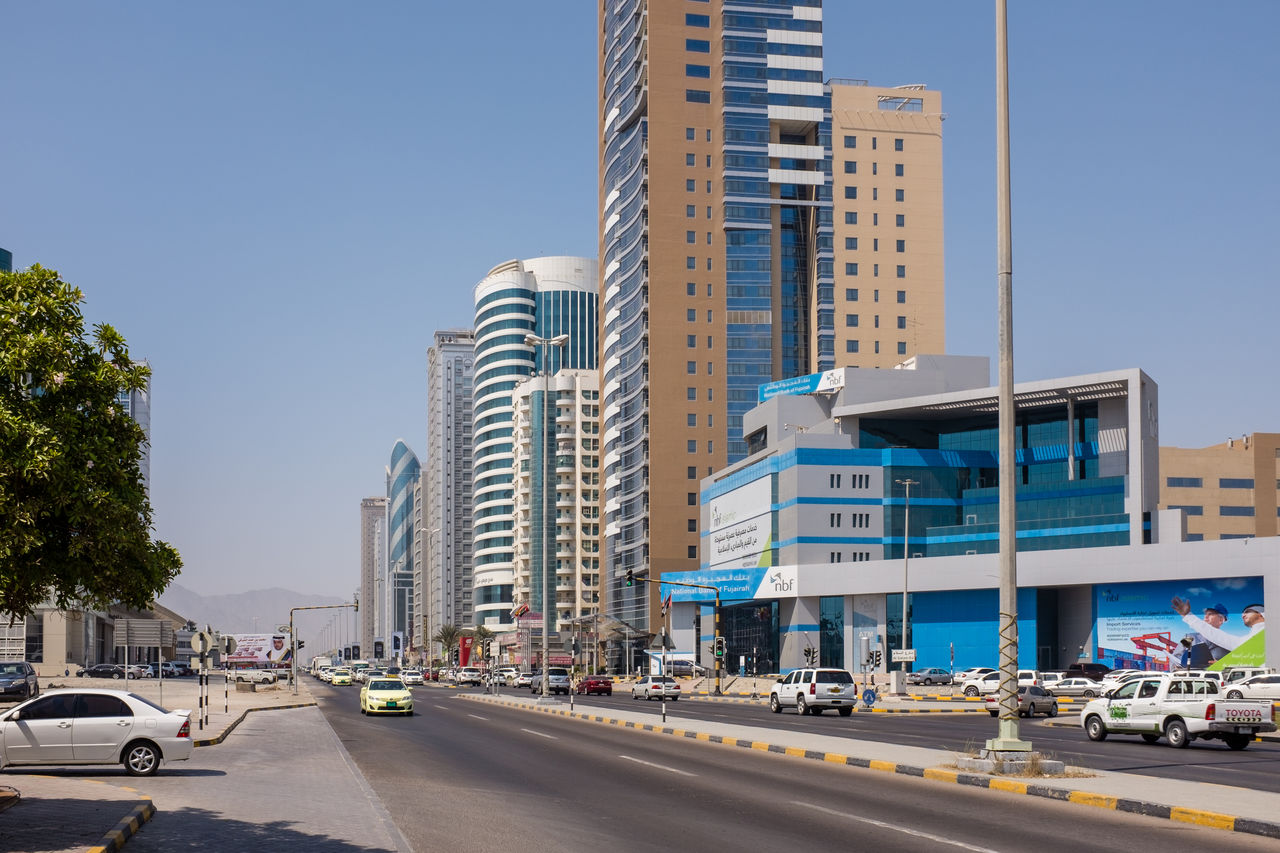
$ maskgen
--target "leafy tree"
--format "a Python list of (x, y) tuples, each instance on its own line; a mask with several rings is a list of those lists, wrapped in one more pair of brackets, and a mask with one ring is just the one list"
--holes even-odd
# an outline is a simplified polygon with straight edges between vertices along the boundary
[(453, 651), (459, 644), (459, 642), (464, 633), (462, 629), (453, 624), (443, 624), (432, 638), (433, 641), (439, 643), (444, 647), (445, 653), (445, 660), (451, 662), (453, 658)]
[(103, 609), (116, 602), (144, 610), (178, 573), (182, 562), (175, 548), (152, 538), (151, 510), (139, 466), (145, 433), (116, 400), (120, 392), (146, 388), (150, 368), (130, 359), (125, 340), (111, 325), (97, 324), (88, 339), (79, 305), (84, 294), (53, 271), (36, 265), (22, 272), (0, 272), (0, 612), (22, 618), (47, 601), (62, 609)]

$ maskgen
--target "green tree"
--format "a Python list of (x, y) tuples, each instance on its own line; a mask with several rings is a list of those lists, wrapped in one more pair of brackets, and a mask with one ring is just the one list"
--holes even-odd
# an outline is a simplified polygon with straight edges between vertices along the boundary
[(125, 340), (111, 325), (97, 324), (88, 338), (80, 308), (84, 294), (53, 271), (36, 265), (22, 272), (0, 272), (0, 612), (23, 617), (46, 601), (64, 609), (102, 609), (116, 602), (144, 610), (178, 573), (182, 562), (175, 548), (152, 538), (151, 510), (139, 466), (145, 433), (117, 402), (118, 393), (146, 388), (150, 368), (130, 359)]
[(473, 654), (478, 656), (483, 654), (484, 646), (485, 643), (495, 637), (495, 632), (482, 625), (473, 628), (466, 632), (473, 637)]
[(459, 644), (461, 638), (464, 634), (463, 630), (454, 624), (444, 624), (431, 639), (435, 642), (440, 643), (445, 652), (445, 661), (451, 663), (453, 658), (452, 652)]

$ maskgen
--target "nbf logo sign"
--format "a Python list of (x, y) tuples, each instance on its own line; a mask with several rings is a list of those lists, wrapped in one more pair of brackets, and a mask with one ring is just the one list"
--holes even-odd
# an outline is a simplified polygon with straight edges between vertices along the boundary
[(769, 579), (775, 593), (792, 593), (794, 589), (795, 577), (785, 577), (782, 571), (780, 570), (770, 574)]
[(772, 567), (765, 570), (757, 588), (754, 597), (760, 599), (784, 597), (794, 597), (798, 594), (797, 569), (793, 564), (789, 566)]

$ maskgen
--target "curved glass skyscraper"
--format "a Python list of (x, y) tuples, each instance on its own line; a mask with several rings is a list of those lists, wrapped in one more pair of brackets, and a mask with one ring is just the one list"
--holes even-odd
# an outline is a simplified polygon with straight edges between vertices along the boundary
[(475, 360), (473, 366), (473, 611), (475, 624), (493, 627), (510, 623), (514, 581), (513, 420), (513, 389), (520, 380), (543, 369), (543, 354), (524, 342), (527, 334), (549, 339), (566, 333), (569, 337), (565, 347), (547, 347), (546, 366), (552, 374), (561, 368), (596, 368), (598, 273), (595, 260), (562, 256), (510, 261), (493, 268), (475, 288)]
[(415, 547), (415, 494), (422, 469), (417, 457), (404, 441), (398, 439), (393, 447), (390, 464), (386, 470), (388, 507), (387, 512), (387, 574), (385, 584), (380, 593), (384, 600), (378, 604), (385, 612), (385, 641), (390, 645), (395, 634), (400, 634), (402, 638), (407, 637), (414, 618), (412, 603), (415, 555), (420, 550)]

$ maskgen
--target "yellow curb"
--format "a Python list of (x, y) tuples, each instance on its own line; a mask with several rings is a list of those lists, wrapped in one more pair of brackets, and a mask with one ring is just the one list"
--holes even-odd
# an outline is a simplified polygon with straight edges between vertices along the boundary
[(768, 751), (769, 749), (769, 744), (765, 742), (753, 741), (750, 744), (750, 748), (755, 750)]
[(896, 772), (897, 766), (896, 762), (890, 762), (879, 760), (871, 760), (868, 765), (869, 769), (891, 772)]
[(729, 737), (725, 737), (721, 740), (723, 744), (729, 746), (736, 746), (738, 743), (738, 739)]
[(1116, 809), (1118, 801), (1117, 797), (1090, 792), (1078, 791), (1070, 791), (1067, 798), (1070, 802), (1099, 807), (1112, 810)]
[(958, 781), (958, 772), (939, 768), (924, 768), (923, 774), (923, 778), (952, 782)]
[(699, 732), (695, 734), (695, 739), (699, 740), (710, 741), (711, 737), (710, 735), (704, 732)]
[(848, 756), (832, 753), (825, 753), (822, 760), (829, 762), (843, 764), (847, 763)]
[(1010, 779), (992, 778), (989, 784), (989, 788), (996, 790), (1000, 790), (1023, 794), (1027, 794), (1027, 784), (1023, 782), (1018, 782)]
[(786, 747), (784, 754), (795, 757), (804, 757), (807, 751), (802, 748), (792, 747)]
[(1234, 829), (1235, 817), (1219, 813), (1179, 807), (1174, 807), (1170, 814), (1170, 819), (1202, 826), (1229, 830)]

